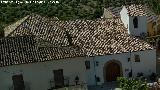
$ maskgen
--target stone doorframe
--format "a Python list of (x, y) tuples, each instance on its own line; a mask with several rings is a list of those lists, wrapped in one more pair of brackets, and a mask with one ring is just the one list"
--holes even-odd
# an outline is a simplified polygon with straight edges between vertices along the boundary
[(105, 63), (103, 69), (103, 74), (104, 82), (107, 82), (106, 77), (106, 73), (107, 65), (110, 65), (108, 64), (115, 62), (113, 63), (117, 63), (120, 67), (120, 75), (123, 76), (123, 72), (122, 65), (120, 61), (116, 60), (112, 59), (114, 60), (110, 60)]

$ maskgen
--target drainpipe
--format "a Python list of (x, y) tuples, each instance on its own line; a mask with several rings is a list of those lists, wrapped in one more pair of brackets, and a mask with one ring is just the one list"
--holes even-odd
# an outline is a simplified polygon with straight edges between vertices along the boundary
[(96, 72), (96, 68), (95, 61), (95, 57), (93, 56), (94, 67), (94, 71), (95, 77), (94, 76), (96, 84), (97, 86), (97, 82), (96, 77), (97, 79)]
[(129, 77), (132, 77), (132, 60), (131, 55), (131, 51), (129, 51), (130, 57), (130, 67), (131, 69), (129, 73)]

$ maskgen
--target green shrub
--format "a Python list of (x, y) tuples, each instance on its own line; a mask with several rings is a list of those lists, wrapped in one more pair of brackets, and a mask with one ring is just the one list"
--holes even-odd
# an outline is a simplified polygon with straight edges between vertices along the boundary
[(122, 87), (122, 90), (147, 90), (148, 89), (147, 84), (146, 82), (138, 79), (135, 79), (123, 77), (119, 77), (118, 80), (120, 84), (119, 85), (121, 89)]

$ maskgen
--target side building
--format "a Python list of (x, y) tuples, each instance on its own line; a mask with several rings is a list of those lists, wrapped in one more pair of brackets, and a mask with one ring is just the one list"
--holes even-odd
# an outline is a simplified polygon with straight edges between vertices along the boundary
[[(154, 13), (149, 7), (150, 6), (144, 5), (140, 5), (142, 4), (136, 5), (137, 4), (133, 4), (129, 5), (125, 5), (120, 7), (110, 7), (104, 8), (104, 12), (102, 16), (102, 18), (112, 18), (117, 17), (121, 18), (123, 22), (128, 29), (129, 33), (131, 33), (130, 31), (135, 28), (137, 28), (136, 30), (132, 30), (135, 31), (138, 35), (139, 33), (139, 32), (143, 30), (144, 31), (142, 32), (147, 34), (147, 37), (154, 36), (159, 32), (158, 26), (159, 20), (159, 16)], [(134, 18), (134, 22), (133, 20)], [(135, 35), (134, 33), (133, 35)]]
[(20, 37), (12, 37), (0, 39), (0, 62), (1, 60), (0, 67), (0, 78), (1, 80), (0, 85), (0, 89), (3, 90), (47, 90), (55, 88), (61, 88), (65, 86), (74, 86), (75, 84), (75, 78), (78, 77), (79, 79), (79, 84), (85, 84), (85, 66), (84, 62), (85, 58), (80, 56), (83, 56), (83, 52), (82, 54), (81, 51), (77, 50), (73, 47), (59, 47), (61, 48), (53, 47), (37, 47), (33, 36), (22, 36)]

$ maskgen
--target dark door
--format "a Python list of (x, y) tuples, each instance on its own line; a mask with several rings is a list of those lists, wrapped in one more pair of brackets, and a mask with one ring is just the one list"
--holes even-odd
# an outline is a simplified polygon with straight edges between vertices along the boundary
[(118, 79), (116, 78), (120, 76), (120, 68), (119, 64), (113, 62), (109, 64), (108, 63), (106, 70), (106, 77), (107, 81), (116, 81)]
[(24, 90), (25, 89), (23, 77), (20, 73), (20, 75), (16, 75), (12, 76), (13, 83), (14, 89), (15, 90)]
[(54, 75), (55, 87), (58, 88), (65, 86), (64, 85), (64, 80), (63, 73), (63, 69), (58, 69), (60, 70), (54, 70), (53, 73), (54, 71)]

